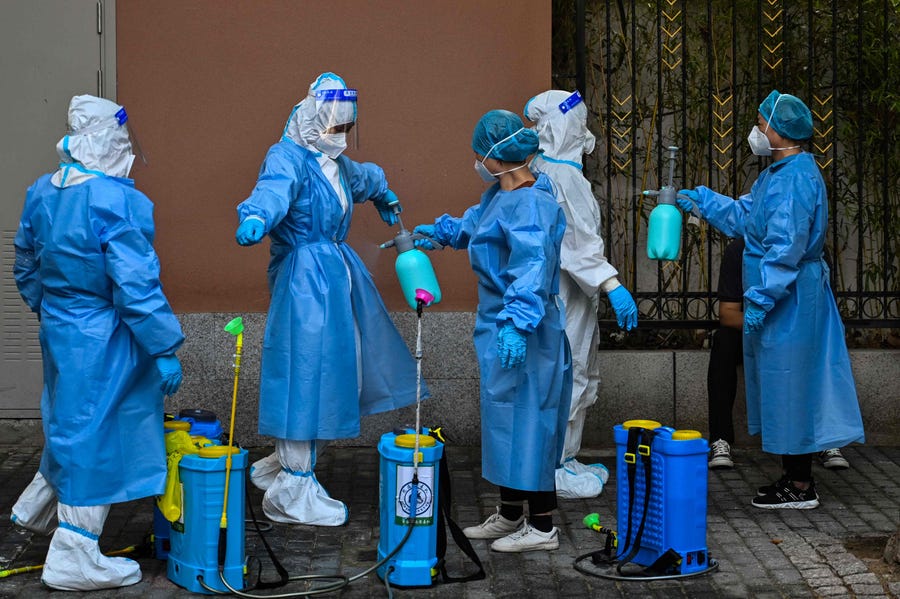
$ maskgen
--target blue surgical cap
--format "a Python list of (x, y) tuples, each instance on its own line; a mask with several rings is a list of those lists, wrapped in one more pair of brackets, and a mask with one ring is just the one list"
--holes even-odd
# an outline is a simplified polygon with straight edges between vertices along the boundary
[(492, 158), (503, 161), (518, 162), (524, 161), (528, 156), (537, 153), (539, 146), (539, 139), (537, 133), (524, 127), (524, 123), (519, 116), (512, 112), (505, 110), (492, 110), (482, 116), (475, 127), (472, 139), (472, 149), (478, 154), (487, 158)]
[(773, 90), (759, 106), (759, 112), (768, 123), (771, 128), (784, 138), (795, 140), (806, 140), (812, 137), (813, 133), (812, 115), (808, 107), (798, 98), (789, 94), (780, 94), (777, 90)]

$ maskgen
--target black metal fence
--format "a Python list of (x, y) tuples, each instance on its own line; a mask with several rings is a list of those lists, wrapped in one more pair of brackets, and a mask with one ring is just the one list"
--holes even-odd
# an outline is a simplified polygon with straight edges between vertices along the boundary
[(675, 187), (691, 187), (702, 184), (735, 197), (747, 192), (766, 162), (752, 155), (745, 139), (756, 120), (759, 103), (772, 89), (800, 96), (813, 112), (815, 132), (805, 149), (814, 153), (828, 185), (830, 226), (828, 244), (833, 286), (846, 326), (885, 329), (900, 326), (900, 84), (900, 0), (658, 0), (650, 3), (631, 0), (554, 0), (554, 86), (564, 89), (580, 88), (590, 109), (589, 125), (598, 137), (597, 150), (587, 160), (585, 170), (602, 205), (607, 253), (640, 304), (643, 326), (665, 330), (714, 326), (719, 263), (726, 240), (703, 222), (685, 227), (680, 261), (651, 262), (645, 252), (647, 218), (655, 203), (640, 192), (667, 184), (666, 146), (679, 146)]

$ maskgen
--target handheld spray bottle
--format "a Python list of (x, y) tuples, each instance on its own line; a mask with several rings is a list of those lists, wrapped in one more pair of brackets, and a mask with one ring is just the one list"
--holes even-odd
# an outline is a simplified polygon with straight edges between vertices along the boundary
[[(420, 309), (419, 305), (423, 297), (432, 296), (430, 300), (425, 303), (425, 307), (441, 302), (441, 291), (432, 265), (427, 255), (415, 247), (415, 241), (421, 239), (427, 239), (437, 248), (442, 248), (441, 244), (430, 238), (418, 233), (410, 233), (404, 226), (398, 210), (395, 208), (400, 230), (398, 234), (391, 240), (379, 245), (383, 249), (393, 247), (397, 249), (398, 255), (395, 262), (395, 267), (404, 297), (411, 308), (415, 310)], [(426, 295), (417, 292), (426, 291)]]
[[(651, 212), (649, 218), (647, 245), (647, 254), (650, 259), (659, 260), (677, 260), (681, 247), (682, 221), (681, 211), (676, 204), (677, 193), (673, 183), (676, 155), (679, 148), (674, 145), (667, 148), (669, 152), (669, 162), (668, 185), (664, 185), (660, 190), (646, 190), (642, 192), (644, 196), (658, 197), (657, 205)], [(699, 212), (694, 212), (693, 216), (699, 216)]]

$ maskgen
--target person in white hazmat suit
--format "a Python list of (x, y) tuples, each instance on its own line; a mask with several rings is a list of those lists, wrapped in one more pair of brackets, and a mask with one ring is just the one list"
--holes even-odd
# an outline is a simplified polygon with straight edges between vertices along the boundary
[(607, 468), (601, 464), (582, 465), (576, 458), (581, 448), (583, 429), (588, 408), (595, 403), (600, 379), (598, 357), (599, 328), (597, 318), (600, 292), (606, 293), (622, 329), (630, 330), (637, 326), (638, 311), (632, 296), (617, 278), (618, 272), (605, 257), (600, 210), (589, 183), (582, 173), (582, 156), (594, 150), (595, 138), (587, 127), (587, 109), (579, 92), (549, 90), (528, 100), (524, 110), (525, 117), (534, 123), (540, 139), (540, 150), (531, 163), (532, 172), (547, 174), (556, 186), (557, 200), (565, 214), (567, 225), (562, 243), (561, 258), (560, 296), (565, 306), (566, 316), (565, 330), (572, 349), (573, 388), (563, 453), (556, 474), (557, 495), (562, 498), (589, 498), (599, 496), (609, 476)]

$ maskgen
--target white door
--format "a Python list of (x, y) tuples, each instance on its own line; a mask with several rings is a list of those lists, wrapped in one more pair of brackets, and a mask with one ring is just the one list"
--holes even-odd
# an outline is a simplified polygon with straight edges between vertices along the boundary
[(56, 143), (65, 133), (68, 102), (73, 95), (88, 93), (115, 99), (114, 20), (115, 0), (4, 0), (0, 6), (0, 79), (3, 91), (0, 106), (0, 265), (0, 418), (38, 418), (42, 378), (37, 319), (20, 299), (13, 277), (14, 239), (27, 187), (41, 174), (54, 170), (58, 160), (54, 149)]

